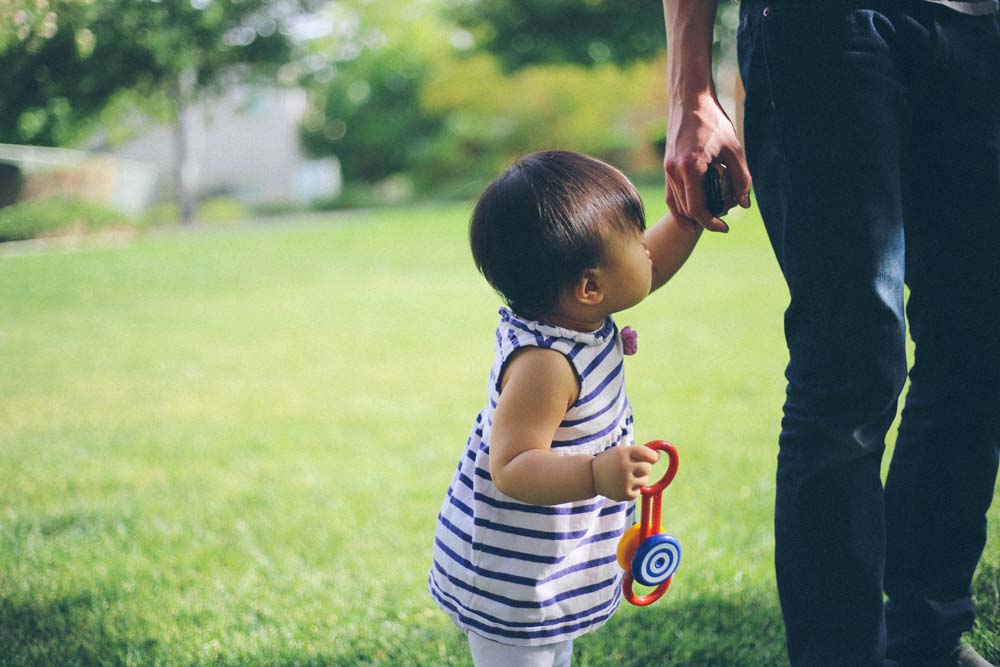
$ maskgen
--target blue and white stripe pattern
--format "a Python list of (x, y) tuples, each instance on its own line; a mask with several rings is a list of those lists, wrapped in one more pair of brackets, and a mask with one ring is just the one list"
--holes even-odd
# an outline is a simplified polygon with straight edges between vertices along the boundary
[(631, 409), (625, 393), (622, 344), (615, 324), (609, 317), (600, 330), (586, 334), (522, 318), (504, 307), (496, 333), (497, 353), (490, 377), (488, 403), (475, 422), (438, 517), (429, 586), (432, 597), (461, 628), (507, 644), (538, 645), (571, 639), (601, 626), (620, 604), (622, 573), (616, 561), (616, 547), (622, 532), (635, 521), (633, 504), (612, 501), (600, 496), (584, 501), (554, 506), (526, 505), (502, 493), (493, 485), (489, 470), (489, 442), (494, 410), (499, 396), (498, 385), (506, 361), (521, 347), (534, 346), (560, 351), (571, 364), (581, 382), (579, 396), (555, 434), (551, 449), (557, 453), (595, 455), (615, 445), (634, 445)]

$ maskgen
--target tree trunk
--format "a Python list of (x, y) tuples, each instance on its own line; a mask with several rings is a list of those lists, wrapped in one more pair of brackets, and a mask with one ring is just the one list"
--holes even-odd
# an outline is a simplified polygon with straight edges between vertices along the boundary
[(195, 198), (193, 190), (193, 181), (194, 167), (188, 141), (190, 135), (185, 113), (187, 106), (185, 100), (189, 99), (189, 77), (185, 72), (175, 81), (174, 92), (175, 117), (173, 127), (173, 158), (172, 171), (175, 203), (177, 204), (181, 224), (189, 224), (193, 221), (195, 210)]

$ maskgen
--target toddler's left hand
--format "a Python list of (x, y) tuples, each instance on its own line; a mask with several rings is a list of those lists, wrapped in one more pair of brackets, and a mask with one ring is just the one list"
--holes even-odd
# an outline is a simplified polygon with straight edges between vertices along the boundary
[(597, 494), (618, 501), (633, 500), (639, 496), (641, 488), (648, 485), (653, 464), (659, 460), (659, 452), (641, 445), (635, 446), (619, 446), (613, 447), (596, 456), (593, 462), (594, 487)]

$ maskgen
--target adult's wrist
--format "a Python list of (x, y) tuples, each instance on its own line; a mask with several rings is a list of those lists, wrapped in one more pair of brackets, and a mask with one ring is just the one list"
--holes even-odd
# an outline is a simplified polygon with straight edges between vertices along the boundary
[(701, 88), (691, 89), (680, 92), (670, 93), (669, 110), (677, 110), (695, 109), (709, 105), (717, 105), (717, 99), (714, 89), (710, 86)]

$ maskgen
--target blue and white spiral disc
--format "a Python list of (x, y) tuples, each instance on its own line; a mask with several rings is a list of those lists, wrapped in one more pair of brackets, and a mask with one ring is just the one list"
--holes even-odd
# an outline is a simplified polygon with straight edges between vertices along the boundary
[(671, 577), (678, 568), (681, 558), (681, 549), (679, 541), (672, 535), (661, 533), (647, 538), (637, 549), (633, 557), (631, 570), (634, 580), (645, 586), (657, 586)]

